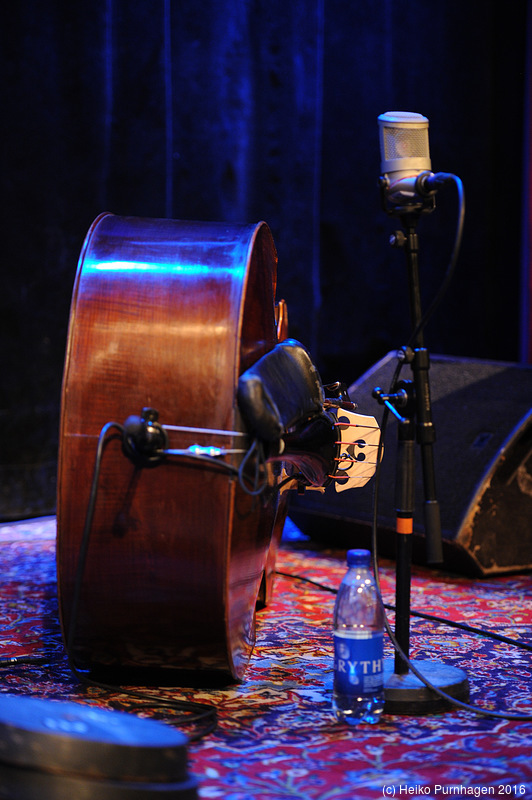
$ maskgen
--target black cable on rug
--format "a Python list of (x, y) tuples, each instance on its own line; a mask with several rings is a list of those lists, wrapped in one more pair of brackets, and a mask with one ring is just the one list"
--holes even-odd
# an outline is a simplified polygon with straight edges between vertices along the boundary
[[(527, 650), (532, 651), (532, 645), (525, 642), (515, 640), (511, 638), (495, 632), (475, 627), (468, 624), (426, 613), (412, 610), (410, 615), (429, 621), (457, 628), (473, 634), (483, 636)], [(338, 589), (300, 575), (296, 575), (276, 570), (276, 574), (285, 577), (294, 579), (311, 584), (322, 590), (327, 591), (333, 594), (337, 594)], [(392, 604), (383, 603), (384, 608), (395, 612), (395, 606)]]

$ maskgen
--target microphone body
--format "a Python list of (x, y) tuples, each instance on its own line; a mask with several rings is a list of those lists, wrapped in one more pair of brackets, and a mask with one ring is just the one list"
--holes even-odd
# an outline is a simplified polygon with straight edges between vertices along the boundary
[(409, 208), (423, 206), (428, 198), (432, 198), (442, 181), (436, 180), (431, 170), (431, 164), (428, 133), (429, 121), (423, 115), (411, 112), (390, 111), (378, 116), (381, 158), (381, 183), (387, 201), (394, 206)]

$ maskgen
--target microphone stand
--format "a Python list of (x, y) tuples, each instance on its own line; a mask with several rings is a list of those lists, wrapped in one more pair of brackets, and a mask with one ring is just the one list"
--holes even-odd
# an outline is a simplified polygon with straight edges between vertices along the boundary
[[(415, 443), (419, 445), (421, 453), (424, 495), (424, 522), (428, 564), (437, 564), (443, 562), (440, 510), (437, 498), (433, 452), (435, 432), (432, 416), (429, 376), (430, 359), (420, 324), (422, 320), (419, 276), (417, 223), (421, 214), (432, 211), (434, 207), (433, 196), (420, 208), (387, 210), (385, 202), (385, 192), (383, 187), (383, 200), (387, 213), (398, 214), (404, 229), (392, 236), (391, 244), (404, 249), (407, 263), (410, 311), (413, 332), (412, 347), (402, 348), (404, 360), (411, 365), (413, 381), (400, 381), (392, 394), (386, 394), (378, 386), (372, 393), (380, 403), (385, 404), (398, 420), (398, 434), (395, 495), (396, 513), (396, 599), (395, 636), (404, 655), (409, 659), (410, 643), (410, 602), (413, 523), (415, 502)], [(386, 658), (384, 666), (385, 680), (385, 713), (398, 714), (416, 714), (433, 713), (449, 708), (450, 702), (430, 689), (410, 671), (409, 666), (400, 653), (396, 653), (394, 661)], [(414, 667), (436, 687), (452, 697), (466, 702), (469, 697), (469, 685), (465, 672), (454, 667), (431, 661), (413, 661)]]

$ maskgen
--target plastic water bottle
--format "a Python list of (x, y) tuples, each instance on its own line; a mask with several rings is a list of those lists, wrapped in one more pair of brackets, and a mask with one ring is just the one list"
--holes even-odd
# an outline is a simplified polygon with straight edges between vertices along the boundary
[(333, 635), (334, 639), (334, 666), (333, 709), (338, 720), (354, 725), (363, 722), (375, 723), (379, 720), (384, 706), (383, 663), (383, 639), (384, 613), (370, 566), (370, 552), (366, 550), (349, 550), (347, 554), (348, 570), (339, 588), (334, 609)]

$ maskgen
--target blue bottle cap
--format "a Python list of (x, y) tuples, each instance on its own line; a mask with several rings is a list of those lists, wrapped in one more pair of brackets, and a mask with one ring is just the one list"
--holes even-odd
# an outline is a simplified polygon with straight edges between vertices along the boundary
[(350, 549), (347, 553), (347, 563), (349, 567), (360, 565), (369, 565), (371, 557), (370, 551), (363, 549)]

